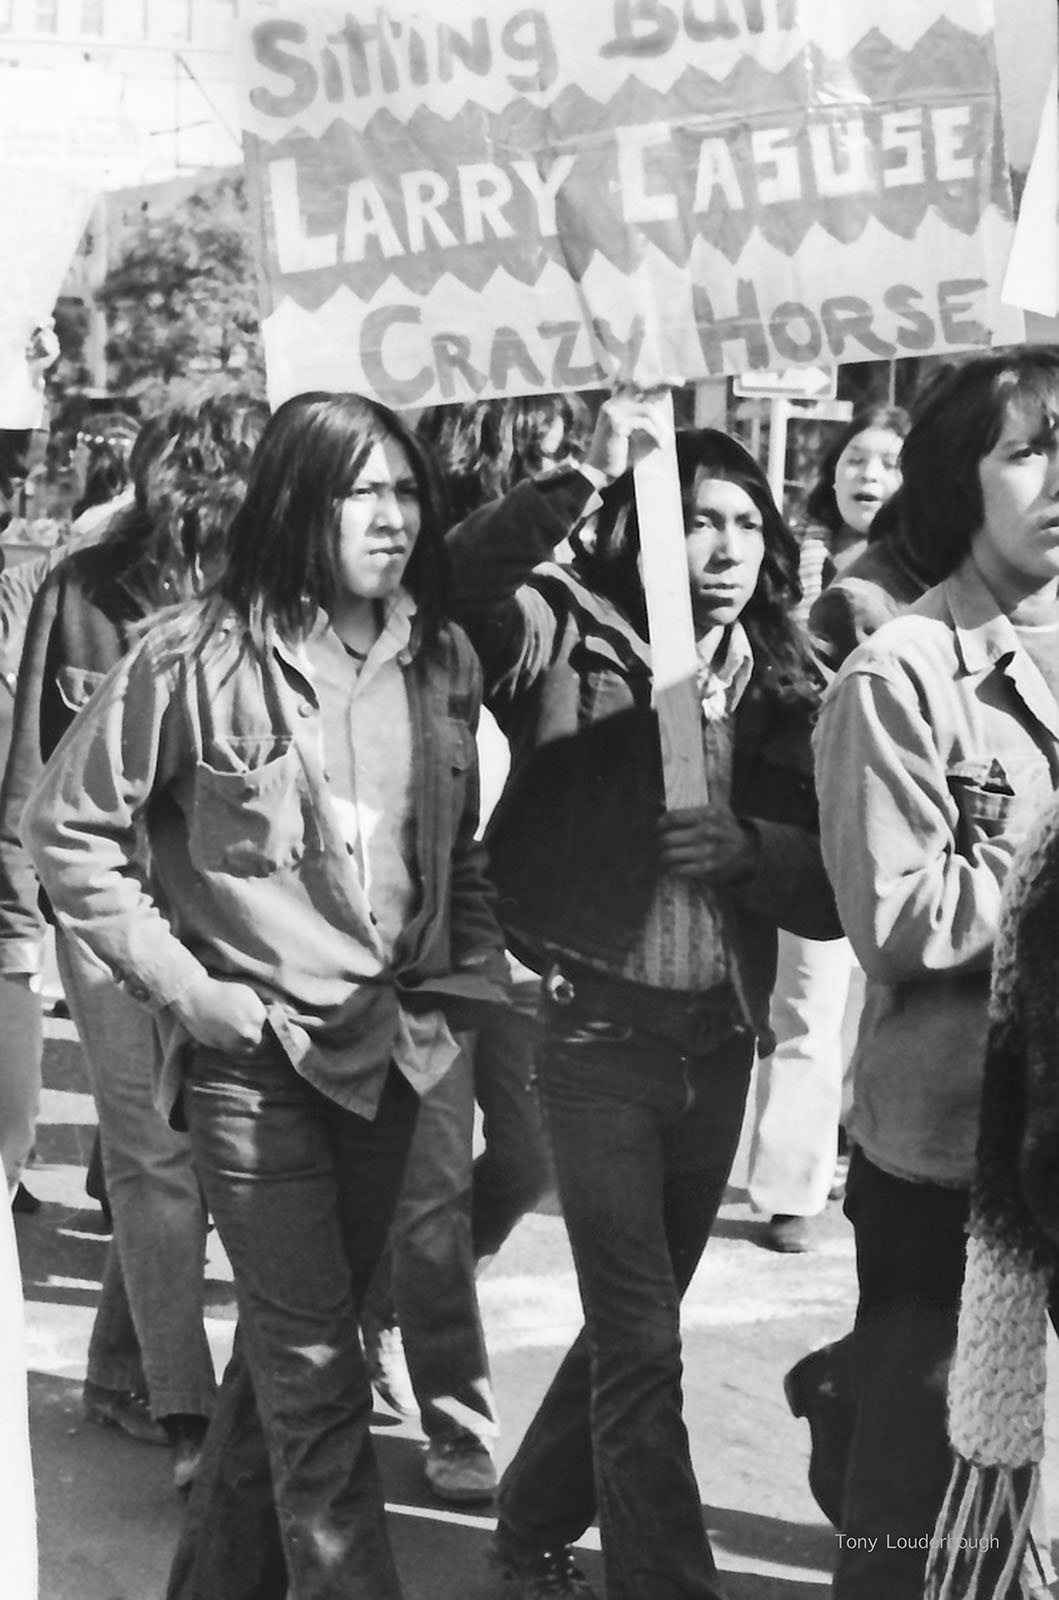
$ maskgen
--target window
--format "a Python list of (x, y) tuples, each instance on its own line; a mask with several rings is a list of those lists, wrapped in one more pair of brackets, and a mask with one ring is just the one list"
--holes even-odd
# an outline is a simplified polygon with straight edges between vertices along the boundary
[(85, 35), (97, 37), (102, 37), (104, 30), (104, 0), (82, 0), (81, 7), (81, 32)]
[(37, 0), (36, 9), (35, 27), (37, 32), (53, 34), (57, 32), (58, 22), (58, 0)]

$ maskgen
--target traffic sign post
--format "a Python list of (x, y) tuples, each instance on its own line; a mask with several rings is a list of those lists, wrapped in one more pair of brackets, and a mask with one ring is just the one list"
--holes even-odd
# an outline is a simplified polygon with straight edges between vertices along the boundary
[(808, 366), (780, 371), (748, 371), (733, 379), (733, 393), (740, 398), (756, 398), (813, 401), (832, 400), (837, 397), (837, 367)]

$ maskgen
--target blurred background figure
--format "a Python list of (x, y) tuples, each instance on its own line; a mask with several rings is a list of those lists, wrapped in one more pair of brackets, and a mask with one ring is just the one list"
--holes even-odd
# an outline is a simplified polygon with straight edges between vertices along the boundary
[(3, 1592), (6, 1600), (37, 1600), (37, 1541), (34, 1490), (28, 1420), (25, 1337), (22, 1287), (14, 1228), (9, 1208), (0, 1204), (0, 1538), (3, 1550)]
[(130, 457), (140, 430), (135, 420), (119, 413), (89, 416), (78, 431), (72, 455), (72, 465), (79, 489), (71, 507), (71, 537), (74, 543), (89, 536), (117, 511), (133, 503), (134, 493), (130, 467)]
[[(855, 1026), (864, 986), (847, 940), (805, 940), (781, 929), (779, 936), (778, 975), (772, 1003), (772, 1025), (778, 1041), (774, 1054), (758, 1063), (747, 1186), (752, 1204), (768, 1218), (760, 1241), (773, 1250), (797, 1254), (813, 1247), (812, 1219), (842, 1192), (843, 1166), (840, 1156), (840, 1125), (849, 1099), (844, 1089), (847, 1061), (846, 1040)], [(909, 424), (905, 412), (889, 407), (870, 407), (857, 411), (827, 450), (806, 506), (812, 520), (803, 537), (800, 558), (801, 601), (796, 614), (805, 623), (817, 596), (866, 549), (873, 524), (900, 484), (900, 449)]]
[[(242, 493), (253, 447), (267, 417), (263, 402), (215, 397), (192, 409), (177, 409), (145, 425), (132, 454), (134, 502), (113, 515), (100, 542), (76, 550), (52, 569), (32, 606), (18, 678), (12, 742), (0, 797), (0, 962), (6, 1007), (20, 991), (27, 1009), (40, 966), (42, 925), (36, 876), (18, 835), (24, 802), (51, 752), (110, 667), (119, 661), (151, 613), (194, 592), (213, 571)], [(217, 1387), (202, 1318), (206, 1215), (186, 1136), (173, 1131), (154, 1106), (150, 1064), (158, 1048), (151, 1014), (124, 993), (78, 941), (59, 933), (56, 949), (63, 989), (79, 1033), (96, 1106), (104, 1173), (115, 1230), (90, 1343), (84, 1395), (85, 1414), (145, 1442), (171, 1445), (174, 1452), (174, 1481), (183, 1489), (193, 1473)], [(39, 1091), (39, 1054), (20, 1063)]]

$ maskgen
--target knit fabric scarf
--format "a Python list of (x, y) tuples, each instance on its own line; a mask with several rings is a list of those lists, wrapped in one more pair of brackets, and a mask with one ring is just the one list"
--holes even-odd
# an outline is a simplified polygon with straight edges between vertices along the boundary
[(981, 1116), (956, 1354), (949, 1382), (949, 1431), (955, 1459), (951, 1479), (931, 1544), (924, 1600), (1009, 1600), (1023, 1565), (1045, 1577), (1030, 1528), (1043, 1453), (1048, 1304), (1059, 1231), (1059, 808), (1054, 803), (1016, 855), (1006, 886), (994, 961)]

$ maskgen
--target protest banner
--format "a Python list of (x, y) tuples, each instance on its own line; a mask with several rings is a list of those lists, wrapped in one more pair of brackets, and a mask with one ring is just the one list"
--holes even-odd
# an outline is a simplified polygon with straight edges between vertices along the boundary
[(55, 172), (25, 170), (4, 165), (0, 169), (0, 214), (4, 218), (0, 236), (0, 427), (14, 429), (40, 427), (43, 407), (43, 382), (24, 357), (33, 329), (49, 320), (66, 273), (83, 232), (94, 198), (92, 190)]
[[(244, 150), (254, 204), (264, 296), (263, 336), (272, 402), (308, 388), (359, 390), (396, 408), (630, 382), (643, 386), (977, 347), (1021, 335), (1021, 317), (1000, 305), (999, 286), (1011, 239), (1011, 200), (999, 129), (993, 9), (987, 0), (580, 0), (447, 0), (444, 6), (394, 0), (373, 6), (262, 0), (244, 13), (239, 49)], [(671, 595), (683, 533), (677, 488), (655, 476), (654, 505), (667, 508), (644, 550), (647, 590)], [(693, 638), (683, 615), (665, 637), (666, 680), (655, 693), (684, 699), (674, 726), (695, 729)], [(705, 794), (673, 745), (666, 766), (668, 796)]]
[(354, 388), (399, 407), (514, 393), (592, 387), (623, 378), (646, 383), (971, 348), (1020, 337), (1020, 320), (998, 298), (1013, 222), (998, 121), (992, 6), (984, 0), (581, 0), (488, 0), (368, 6), (265, 0), (245, 13), (239, 51), (244, 148), (254, 193), (265, 299), (264, 337), (273, 400), (314, 385)]

